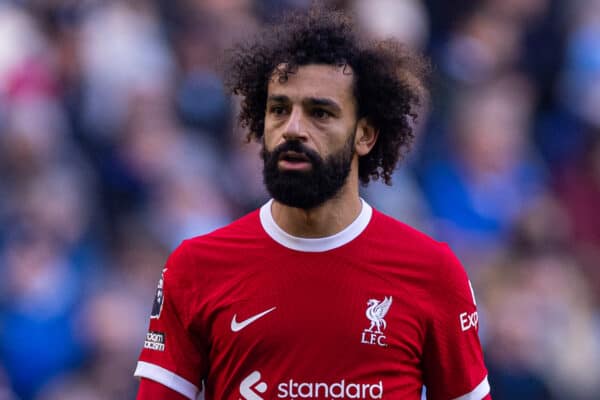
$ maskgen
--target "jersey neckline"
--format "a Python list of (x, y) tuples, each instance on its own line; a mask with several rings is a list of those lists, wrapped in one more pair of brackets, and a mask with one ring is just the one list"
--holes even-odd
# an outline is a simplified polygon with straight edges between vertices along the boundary
[(368, 225), (371, 219), (373, 211), (371, 206), (361, 198), (362, 209), (356, 219), (349, 225), (341, 231), (333, 235), (320, 238), (306, 238), (294, 236), (286, 232), (274, 221), (271, 210), (273, 199), (270, 200), (260, 208), (259, 216), (261, 224), (266, 233), (276, 242), (285, 247), (294, 250), (305, 252), (322, 252), (334, 249), (342, 246), (348, 243), (360, 235)]

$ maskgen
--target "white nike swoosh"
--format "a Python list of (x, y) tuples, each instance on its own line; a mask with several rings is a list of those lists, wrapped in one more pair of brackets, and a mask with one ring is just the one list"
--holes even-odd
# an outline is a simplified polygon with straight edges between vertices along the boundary
[(237, 314), (234, 315), (231, 322), (231, 329), (233, 332), (237, 332), (243, 329), (260, 318), (264, 316), (272, 311), (276, 309), (276, 307), (272, 307), (272, 308), (255, 315), (243, 321), (239, 322), (236, 321)]

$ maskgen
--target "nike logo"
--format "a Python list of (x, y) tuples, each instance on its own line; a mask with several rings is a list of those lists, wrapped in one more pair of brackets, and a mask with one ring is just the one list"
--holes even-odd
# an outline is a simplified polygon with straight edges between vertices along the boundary
[(234, 315), (231, 322), (231, 329), (233, 332), (237, 332), (243, 329), (249, 325), (267, 314), (276, 309), (276, 307), (272, 307), (272, 308), (255, 315), (243, 321), (239, 322), (236, 321), (237, 314)]

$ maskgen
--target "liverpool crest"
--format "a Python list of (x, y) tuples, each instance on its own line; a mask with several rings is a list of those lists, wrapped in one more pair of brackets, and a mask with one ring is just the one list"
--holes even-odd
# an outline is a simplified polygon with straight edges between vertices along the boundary
[(389, 296), (380, 301), (375, 299), (369, 299), (367, 303), (367, 308), (365, 314), (368, 320), (370, 320), (370, 326), (362, 331), (361, 343), (365, 344), (376, 345), (383, 347), (388, 347), (385, 342), (386, 336), (384, 335), (384, 331), (387, 327), (387, 323), (384, 319), (390, 308), (392, 303), (392, 297)]

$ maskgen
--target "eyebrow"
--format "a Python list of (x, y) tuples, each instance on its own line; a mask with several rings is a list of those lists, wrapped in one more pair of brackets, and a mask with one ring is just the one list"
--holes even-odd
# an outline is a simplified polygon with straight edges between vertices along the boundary
[(324, 98), (309, 98), (304, 101), (305, 104), (308, 104), (314, 106), (321, 106), (329, 108), (336, 112), (340, 112), (341, 110), (340, 106), (334, 101), (330, 99)]
[(272, 95), (268, 97), (267, 101), (269, 102), (282, 103), (289, 102), (290, 100), (287, 96), (281, 95)]
[[(329, 108), (336, 112), (341, 112), (341, 108), (338, 103), (333, 100), (326, 98), (309, 97), (303, 100), (303, 104), (313, 106), (320, 106)], [(267, 100), (268, 102), (279, 103), (290, 103), (290, 98), (284, 95), (270, 95)]]

